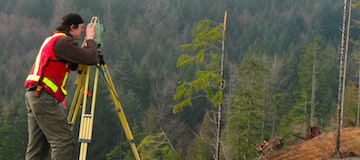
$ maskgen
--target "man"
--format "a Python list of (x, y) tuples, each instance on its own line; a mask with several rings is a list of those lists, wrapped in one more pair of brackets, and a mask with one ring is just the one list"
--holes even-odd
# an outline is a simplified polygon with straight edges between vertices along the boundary
[(86, 28), (86, 35), (84, 43), (87, 43), (87, 48), (80, 47), (76, 40), (80, 39), (81, 35), (84, 31), (84, 26), (83, 19), (77, 14), (71, 13), (64, 16), (61, 21), (61, 25), (57, 27), (55, 32), (44, 41), (39, 51), (31, 71), (25, 82), (26, 91), (25, 100), (28, 112), (28, 126), (29, 140), (26, 153), (26, 160), (46, 160), (51, 149), (51, 160), (67, 160), (72, 158), (75, 144), (73, 134), (67, 122), (67, 117), (64, 111), (59, 104), (63, 101), (67, 93), (65, 89), (70, 70), (77, 70), (77, 64), (94, 65), (98, 63), (98, 57), (96, 44), (93, 39), (95, 34), (94, 28), (94, 24), (88, 24)]

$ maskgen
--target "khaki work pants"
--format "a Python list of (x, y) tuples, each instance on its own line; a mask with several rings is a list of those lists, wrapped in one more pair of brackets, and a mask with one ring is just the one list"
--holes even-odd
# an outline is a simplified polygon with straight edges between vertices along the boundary
[(72, 158), (75, 144), (74, 136), (68, 124), (66, 115), (64, 111), (54, 97), (53, 97), (43, 90), (39, 98), (34, 97), (35, 91), (26, 91), (25, 98), (25, 102), (27, 107), (28, 115), (28, 127), (29, 139), (26, 152), (26, 160), (46, 160), (49, 154), (49, 150), (51, 150), (51, 160), (68, 160)]

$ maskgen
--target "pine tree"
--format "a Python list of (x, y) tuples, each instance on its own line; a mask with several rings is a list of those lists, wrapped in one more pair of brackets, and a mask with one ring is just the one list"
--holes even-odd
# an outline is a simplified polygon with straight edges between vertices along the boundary
[(24, 107), (24, 100), (20, 98), (15, 96), (12, 101), (8, 110), (5, 114), (1, 115), (0, 122), (0, 135), (1, 139), (0, 144), (0, 159), (25, 159), (25, 152), (28, 140), (27, 127), (27, 111)]
[[(258, 133), (254, 131), (261, 128), (260, 124), (263, 116), (264, 103), (263, 99), (267, 98), (267, 93), (265, 89), (266, 85), (265, 81), (269, 72), (267, 64), (258, 58), (261, 53), (258, 47), (259, 40), (256, 40), (253, 45), (250, 46), (245, 59), (244, 60), (239, 71), (239, 75), (237, 85), (239, 93), (235, 93), (233, 100), (233, 107), (238, 108), (238, 110), (233, 114), (229, 116), (229, 119), (237, 119), (241, 122), (247, 125), (241, 124), (242, 127), (240, 128), (241, 134), (245, 136), (244, 140), (246, 145), (242, 146), (236, 146), (241, 148), (241, 155), (246, 159), (256, 156), (250, 146), (251, 143), (258, 143), (262, 141), (255, 141)], [(231, 127), (232, 123), (228, 126)]]
[(142, 111), (142, 112), (147, 109), (147, 108), (150, 104), (150, 99), (149, 95), (150, 95), (152, 81), (150, 69), (151, 69), (149, 63), (148, 64), (148, 59), (146, 56), (142, 58), (141, 62), (137, 68), (136, 70), (137, 70), (136, 78), (138, 82), (137, 88), (136, 88), (135, 92), (141, 103), (144, 107)]
[(315, 124), (315, 110), (316, 102), (315, 93), (317, 89), (318, 91), (318, 82), (321, 77), (319, 77), (320, 72), (322, 71), (321, 68), (323, 65), (324, 61), (322, 57), (326, 54), (325, 53), (322, 49), (322, 47), (318, 44), (319, 42), (317, 38), (314, 39), (314, 44), (311, 44), (307, 43), (305, 47), (307, 49), (303, 51), (303, 55), (301, 57), (301, 61), (299, 65), (299, 73), (300, 79), (299, 84), (301, 88), (301, 92), (305, 99), (304, 99), (303, 103), (308, 104), (311, 106), (310, 111), (310, 123), (311, 125)]
[(283, 115), (287, 115), (291, 110), (291, 106), (293, 106), (296, 101), (296, 96), (294, 91), (299, 90), (299, 82), (298, 84), (299, 79), (298, 70), (298, 66), (300, 59), (298, 55), (297, 55), (293, 45), (291, 45), (288, 52), (289, 52), (288, 56), (286, 58), (284, 66), (281, 72), (281, 74), (287, 77), (289, 77), (285, 79), (284, 85), (282, 85), (280, 89), (284, 93), (285, 98), (284, 99), (285, 106), (289, 106), (290, 107), (279, 108), (282, 109), (278, 112)]
[(122, 108), (123, 106), (124, 111), (130, 127), (139, 127), (141, 126), (141, 122), (143, 118), (144, 110), (144, 108), (139, 99), (136, 95), (132, 90), (127, 91), (126, 93), (122, 92), (118, 95), (121, 97)]
[[(319, 98), (323, 97), (323, 94), (329, 94), (329, 92), (323, 93), (324, 90), (327, 90), (324, 84), (324, 79), (326, 63), (328, 61), (325, 57), (325, 53), (322, 49), (317, 38), (314, 38), (314, 43), (312, 44), (306, 43), (304, 52), (300, 57), (299, 70), (298, 72), (300, 89), (294, 92), (297, 96), (296, 101), (293, 106), (291, 111), (286, 118), (287, 123), (282, 123), (288, 125), (287, 128), (296, 134), (300, 134), (305, 137), (307, 133), (307, 129), (309, 125), (317, 124), (316, 117), (320, 117), (318, 112), (323, 110), (319, 103)], [(285, 131), (287, 135), (289, 133)], [(296, 142), (299, 139), (295, 139)], [(323, 108), (327, 108), (327, 106)], [(293, 137), (290, 138), (294, 139)]]
[(137, 88), (137, 83), (135, 69), (135, 63), (132, 58), (131, 53), (126, 49), (125, 48), (124, 52), (123, 56), (122, 56), (118, 66), (116, 68), (113, 78), (114, 84), (117, 89), (125, 93), (130, 90), (135, 91)]
[[(324, 122), (324, 124), (329, 124), (328, 121), (331, 117), (336, 111), (337, 105), (337, 100), (339, 83), (338, 81), (339, 69), (338, 71), (339, 63), (339, 58), (338, 51), (335, 46), (330, 43), (329, 42), (324, 50), (325, 54), (325, 56), (324, 54), (325, 59), (321, 58), (324, 62), (320, 65), (321, 67), (321, 71), (318, 76), (319, 77), (319, 81), (318, 85), (317, 90), (319, 94), (317, 97), (317, 100), (319, 104), (317, 108), (316, 107), (316, 112), (319, 118), (323, 118)], [(350, 74), (352, 73), (347, 73)]]

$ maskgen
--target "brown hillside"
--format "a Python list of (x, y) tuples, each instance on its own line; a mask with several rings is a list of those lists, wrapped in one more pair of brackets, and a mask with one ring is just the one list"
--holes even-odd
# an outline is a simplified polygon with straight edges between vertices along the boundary
[[(320, 160), (334, 158), (339, 158), (335, 153), (336, 131), (333, 131), (328, 133), (324, 133), (312, 139), (299, 144), (294, 145), (286, 149), (280, 153), (274, 155), (270, 155), (262, 158), (262, 160), (268, 160), (266, 159), (277, 160), (306, 160), (310, 159), (315, 160)], [(352, 128), (346, 128), (341, 131), (340, 136), (340, 151), (342, 154), (341, 158), (350, 157), (360, 157), (360, 128), (356, 127)]]

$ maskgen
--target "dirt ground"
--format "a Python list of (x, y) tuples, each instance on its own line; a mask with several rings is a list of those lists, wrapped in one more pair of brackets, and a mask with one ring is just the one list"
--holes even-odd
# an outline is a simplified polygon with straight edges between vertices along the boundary
[(285, 149), (279, 153), (274, 155), (269, 155), (261, 158), (264, 160), (319, 160), (336, 159), (350, 157), (360, 157), (360, 128), (356, 127), (352, 128), (346, 128), (340, 131), (340, 147), (341, 157), (337, 156), (335, 153), (336, 131), (328, 132), (329, 133), (324, 133), (310, 140), (297, 144)]

